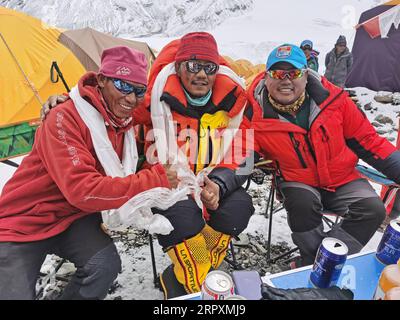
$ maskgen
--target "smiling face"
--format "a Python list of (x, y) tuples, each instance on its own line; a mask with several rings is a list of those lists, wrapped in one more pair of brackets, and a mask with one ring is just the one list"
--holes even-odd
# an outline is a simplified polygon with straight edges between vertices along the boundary
[[(175, 66), (177, 74), (180, 79), (182, 84), (185, 89), (192, 97), (196, 98), (200, 98), (206, 96), (212, 88), (215, 82), (216, 74), (208, 75), (206, 74), (204, 69), (203, 69), (197, 73), (192, 73), (188, 71), (186, 65), (186, 61), (180, 63), (176, 63)], [(195, 61), (201, 64), (206, 64), (210, 63), (209, 61), (199, 60)]]
[[(297, 101), (302, 95), (305, 91), (308, 75), (306, 70), (301, 78), (297, 79), (289, 80), (286, 76), (283, 80), (277, 79), (273, 79), (267, 75), (266, 77), (265, 84), (270, 94), (275, 101), (283, 105), (289, 105)], [(287, 71), (296, 69), (294, 66), (286, 62), (279, 62), (272, 66), (271, 70), (283, 70)]]
[[(117, 89), (114, 85), (113, 81), (109, 78), (103, 75), (99, 74), (97, 76), (98, 83), (104, 98), (110, 110), (117, 118), (124, 119), (132, 117), (133, 111), (139, 104), (144, 98), (139, 98), (133, 93), (125, 95)], [(124, 81), (137, 87), (144, 87), (144, 85), (137, 83), (123, 80)]]

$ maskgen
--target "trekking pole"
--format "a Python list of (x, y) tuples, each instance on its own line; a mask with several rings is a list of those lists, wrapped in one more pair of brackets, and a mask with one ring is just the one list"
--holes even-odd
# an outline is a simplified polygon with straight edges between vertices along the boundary
[[(52, 64), (50, 71), (50, 78), (52, 83), (57, 83), (59, 80), (60, 77), (67, 91), (70, 92), (69, 86), (68, 85), (65, 80), (61, 71), (56, 61), (53, 61)], [(54, 69), (56, 72), (56, 74), (54, 74)], [(56, 78), (54, 77), (55, 75), (56, 77)]]

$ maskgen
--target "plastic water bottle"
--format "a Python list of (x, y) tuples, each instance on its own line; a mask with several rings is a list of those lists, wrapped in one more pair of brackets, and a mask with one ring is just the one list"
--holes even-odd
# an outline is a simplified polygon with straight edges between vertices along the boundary
[(391, 292), (390, 291), (395, 288), (400, 287), (400, 259), (397, 264), (390, 265), (385, 268), (382, 273), (375, 293), (374, 300), (381, 300), (385, 299), (385, 296), (388, 295), (391, 297), (399, 292)]
[(385, 296), (384, 300), (400, 300), (400, 287), (396, 287), (388, 291)]

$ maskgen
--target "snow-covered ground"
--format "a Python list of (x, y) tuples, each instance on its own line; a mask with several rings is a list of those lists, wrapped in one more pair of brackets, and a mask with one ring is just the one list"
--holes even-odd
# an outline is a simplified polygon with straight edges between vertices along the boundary
[[(255, 63), (265, 63), (268, 52), (275, 46), (282, 43), (292, 43), (299, 44), (301, 40), (308, 38), (314, 41), (316, 50), (321, 51), (321, 65), (323, 65), (325, 54), (330, 51), (339, 35), (343, 34), (347, 36), (350, 46), (354, 38), (354, 31), (353, 26), (357, 23), (360, 13), (382, 1), (374, 0), (338, 0), (333, 2), (314, 0), (287, 0), (285, 4), (270, 0), (254, 0), (252, 9), (247, 11), (242, 15), (229, 18), (210, 31), (216, 36), (222, 54), (230, 56), (235, 59), (245, 58)], [(159, 290), (154, 288), (151, 267), (150, 251), (148, 246), (137, 248), (128, 248), (119, 242), (118, 247), (122, 256), (123, 270), (118, 279), (120, 286), (108, 299), (112, 299), (118, 296), (124, 299), (162, 299), (163, 295)], [(375, 93), (363, 88), (356, 88), (357, 95), (362, 106), (372, 101), (373, 109), (366, 112), (371, 121), (375, 121), (376, 116), (380, 114), (390, 117), (393, 121), (393, 125), (384, 125), (380, 127), (382, 135), (394, 142), (397, 137), (397, 112), (400, 112), (400, 106), (384, 105), (373, 101)], [(266, 200), (262, 200), (256, 205), (256, 214), (252, 217), (245, 233), (253, 234), (258, 233), (267, 236), (268, 230), (268, 219), (264, 218), (265, 204)], [(286, 214), (284, 210), (275, 215), (272, 242), (285, 241), (292, 245), (289, 229), (286, 220)], [(141, 37), (140, 41), (146, 41), (158, 51), (173, 38), (166, 38), (161, 36)], [(161, 271), (169, 265), (169, 260), (155, 240), (155, 246), (158, 270)], [(15, 169), (0, 163), (0, 190), (12, 175)], [(364, 250), (375, 250), (380, 240), (378, 232)], [(130, 34), (122, 34), (126, 37), (136, 38)], [(261, 187), (252, 185), (251, 189), (256, 190)], [(22, 157), (13, 160), (20, 164)], [(380, 192), (380, 186), (375, 185), (376, 190)]]

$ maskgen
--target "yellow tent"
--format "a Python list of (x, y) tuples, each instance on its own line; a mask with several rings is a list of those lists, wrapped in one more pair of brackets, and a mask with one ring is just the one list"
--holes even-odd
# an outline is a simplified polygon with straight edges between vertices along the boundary
[(37, 19), (16, 11), (0, 7), (0, 160), (28, 152), (33, 142), (33, 135), (36, 128), (29, 125), (39, 118), (41, 105), (50, 95), (65, 92), (66, 90), (62, 82), (52, 83), (50, 77), (50, 69), (53, 61), (56, 61), (69, 87), (74, 86), (80, 77), (85, 73), (85, 69), (73, 54), (58, 41), (61, 30), (50, 27)]
[(37, 119), (41, 106), (41, 102), (45, 101), (49, 95), (66, 91), (61, 81), (53, 85), (50, 79), (50, 69), (52, 61), (56, 61), (67, 83), (71, 88), (86, 71), (73, 54), (58, 41), (60, 30), (48, 26), (39, 20), (16, 11), (0, 7), (0, 55), (1, 59), (0, 78), (0, 127), (7, 126)]

